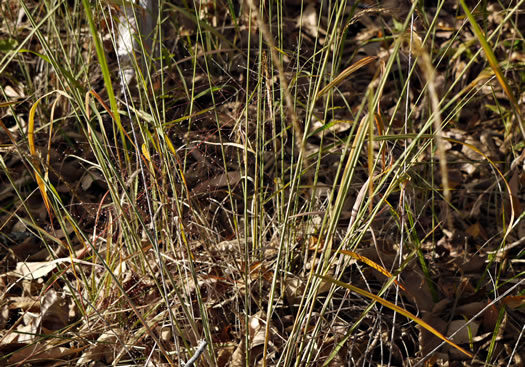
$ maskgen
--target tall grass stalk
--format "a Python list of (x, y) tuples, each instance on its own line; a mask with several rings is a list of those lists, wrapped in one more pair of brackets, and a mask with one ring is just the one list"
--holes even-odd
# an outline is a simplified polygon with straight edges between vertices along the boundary
[[(70, 266), (59, 265), (40, 295), (57, 283), (79, 311), (77, 338), (89, 338), (95, 325), (116, 336), (114, 364), (160, 362), (176, 366), (200, 356), (202, 365), (286, 366), (329, 365), (342, 362), (360, 363), (377, 358), (375, 343), (380, 343), (381, 363), (392, 363), (396, 341), (406, 319), (428, 330), (433, 329), (402, 296), (403, 275), (418, 270), (425, 288), (436, 303), (440, 296), (435, 282), (437, 233), (453, 232), (461, 215), (449, 176), (449, 144), (471, 147), (446, 135), (486, 88), (501, 88), (512, 103), (512, 126), (523, 124), (512, 84), (497, 56), (504, 24), (484, 34), (464, 1), (460, 4), (484, 51), (462, 42), (467, 22), (453, 30), (446, 46), (436, 50), (440, 17), (447, 18), (445, 0), (430, 10), (414, 0), (401, 19), (394, 19), (388, 9), (361, 8), (359, 2), (324, 1), (311, 13), (310, 3), (301, 2), (290, 26), (290, 8), (283, 1), (161, 2), (149, 16), (158, 24), (150, 35), (141, 34), (142, 7), (99, 1), (70, 2), (45, 0), (40, 5), (19, 1), (29, 28), (23, 31), (6, 19), (1, 23), (19, 43), (0, 56), (0, 73), (7, 72), (26, 86), (27, 100), (33, 107), (27, 127), (18, 105), (0, 105), (11, 114), (17, 131), (8, 155), (17, 156), (39, 187), (28, 194), (20, 187), (6, 158), (0, 157), (2, 173), (14, 191), (10, 214), (43, 241), (52, 258), (70, 257)], [(99, 191), (88, 192), (91, 185), (54, 178), (50, 152), (71, 152), (63, 155), (97, 177)], [(369, 268), (347, 255), (370, 247), (377, 250), (379, 265), (389, 254), (380, 246), (384, 239), (396, 251), (383, 283), (372, 278)], [(472, 148), (489, 164), (502, 188), (490, 186), (502, 202), (517, 195), (509, 183), (515, 166), (504, 170), (480, 149)], [(501, 209), (500, 254), (523, 218), (511, 204), (509, 216)], [(133, 53), (119, 57), (117, 29), (124, 24), (135, 36)], [(351, 33), (363, 30), (354, 24), (368, 17), (378, 24), (372, 40), (354, 42)], [(75, 205), (85, 205), (83, 196), (98, 200), (90, 221), (75, 213)], [(37, 194), (48, 204), (48, 213), (38, 219), (26, 203)], [(452, 76), (442, 66), (451, 59), (467, 56), (462, 69)], [(505, 270), (495, 254), (483, 270), (488, 274)], [(364, 340), (360, 330), (368, 319), (379, 340)], [(494, 333), (485, 363), (494, 363), (498, 331)], [(503, 10), (505, 22), (518, 15), (520, 3)], [(46, 82), (34, 81), (31, 62), (39, 65)], [(378, 55), (358, 54), (369, 43), (378, 45)], [(505, 138), (517, 152), (516, 134), (511, 130)], [(128, 84), (123, 69), (132, 68), (136, 81)], [(76, 136), (84, 147), (62, 146)], [(473, 351), (445, 340), (468, 357)], [(456, 80), (440, 85), (439, 74)], [(493, 288), (509, 285), (497, 276)], [(386, 339), (382, 333), (386, 319), (391, 323)], [(505, 315), (503, 308), (496, 322), (499, 331)], [(415, 21), (426, 10), (424, 28)], [(4, 87), (0, 87), (4, 102), (11, 102)], [(78, 343), (69, 333), (55, 335)], [(296, 40), (289, 40), (290, 28), (299, 35)], [(416, 350), (420, 362), (429, 357)], [(394, 89), (397, 93), (392, 104), (388, 98)], [(401, 114), (402, 130), (396, 125)]]

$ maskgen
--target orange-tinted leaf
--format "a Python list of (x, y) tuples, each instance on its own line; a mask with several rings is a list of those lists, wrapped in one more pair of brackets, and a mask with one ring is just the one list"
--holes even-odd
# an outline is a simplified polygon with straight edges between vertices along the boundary
[(525, 296), (507, 296), (503, 299), (503, 303), (507, 306), (513, 309), (516, 309), (524, 306), (525, 304)]

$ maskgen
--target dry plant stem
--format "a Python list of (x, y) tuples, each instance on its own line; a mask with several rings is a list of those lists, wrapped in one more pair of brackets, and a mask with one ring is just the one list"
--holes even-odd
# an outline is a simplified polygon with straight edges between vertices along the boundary
[[(291, 120), (295, 139), (295, 142), (299, 149), (298, 165), (300, 165), (302, 160), (307, 166), (306, 158), (304, 153), (305, 147), (302, 128), (299, 124), (297, 116), (289, 89), (289, 85), (286, 79), (282, 63), (279, 60), (279, 56), (276, 51), (276, 47), (270, 31), (263, 19), (257, 7), (252, 0), (247, 0), (250, 9), (256, 17), (259, 28), (261, 31), (264, 39), (270, 50), (272, 62), (277, 69), (286, 105), (287, 113)], [(270, 330), (269, 326), (270, 324), (268, 319), (266, 325), (264, 346), (263, 349), (263, 366), (267, 366), (266, 356), (268, 352), (268, 343)]]
[[(435, 71), (432, 65), (430, 56), (425, 50), (419, 38), (417, 37), (413, 37), (413, 42), (414, 50), (420, 57), (420, 64), (427, 81), (428, 90), (433, 112), (433, 117), (434, 133), (442, 178), (443, 193), (446, 202), (450, 204), (450, 191), (448, 179), (447, 161), (445, 152), (445, 148), (441, 134), (442, 126), (442, 120), (440, 111), (439, 100), (435, 85)], [(452, 218), (447, 214), (447, 225), (452, 231), (453, 227)]]
[(285, 76), (282, 62), (279, 62), (279, 56), (277, 53), (275, 44), (271, 33), (254, 3), (253, 0), (247, 0), (251, 10), (254, 14), (257, 20), (259, 28), (270, 50), (272, 62), (277, 69), (286, 105), (288, 115), (291, 120), (294, 131), (294, 135), (299, 148), (300, 155), (303, 156), (304, 147), (303, 132), (298, 120), (294, 105), (289, 89), (289, 85)]
[[(485, 53), (487, 60), (504, 92), (507, 96), (515, 113), (515, 119), (513, 122), (511, 131), (515, 130), (516, 123), (518, 124), (523, 137), (525, 137), (525, 129), (523, 125), (523, 121), (517, 99), (514, 95), (511, 88), (503, 74), (499, 63), (483, 32), (466, 4), (464, 0), (460, 0), (461, 7), (462, 7), (476, 37), (479, 41)], [(516, 11), (523, 1), (515, 7)], [(512, 133), (508, 136), (513, 137)]]
[(188, 361), (184, 366), (185, 367), (193, 367), (195, 362), (196, 362), (200, 355), (204, 352), (207, 345), (207, 343), (204, 339), (203, 341), (201, 341), (197, 349), (194, 354)]

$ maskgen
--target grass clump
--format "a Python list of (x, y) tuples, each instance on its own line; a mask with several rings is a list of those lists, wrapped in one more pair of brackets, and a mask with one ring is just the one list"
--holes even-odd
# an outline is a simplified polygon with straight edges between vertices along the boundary
[(0, 4), (1, 180), (1, 244), (0, 365), (46, 365), (58, 360), (67, 365), (184, 365), (235, 366), (518, 364), (523, 351), (522, 191), (523, 143), (523, 44), (521, 3), (422, 2), (376, 2), (170, 1), (148, 4), (48, 1), (11, 1)]

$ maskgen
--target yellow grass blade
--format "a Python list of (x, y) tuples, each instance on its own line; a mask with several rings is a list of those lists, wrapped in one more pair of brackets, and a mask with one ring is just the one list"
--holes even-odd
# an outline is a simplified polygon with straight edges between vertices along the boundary
[(473, 31), (480, 43), (484, 51), (490, 66), (492, 69), (498, 81), (511, 103), (523, 134), (525, 134), (525, 131), (519, 107), (516, 99), (505, 77), (502, 72), (497, 59), (480, 27), (477, 23), (473, 15), (470, 11), (464, 0), (459, 0), (466, 16), (470, 23)]
[(22, 101), (9, 101), (5, 102), (0, 102), (0, 108), (3, 108), (11, 106), (17, 104), (24, 102)]
[(163, 126), (170, 126), (181, 122), (187, 120), (192, 119), (208, 112), (213, 110), (214, 108), (215, 107), (210, 107), (202, 110), (189, 115), (186, 115), (171, 121), (164, 123), (163, 122)]
[(141, 148), (143, 155), (148, 162), (151, 162), (151, 158), (148, 150), (146, 145), (143, 143), (141, 147)]
[[(348, 255), (364, 263), (383, 274), (384, 275), (389, 278), (393, 278), (394, 276), (387, 270), (382, 266), (367, 258), (352, 251), (346, 250), (339, 250), (338, 252), (345, 255)], [(398, 281), (394, 279), (394, 283), (400, 287), (403, 291), (407, 292), (407, 291), (404, 286), (401, 285)]]
[(447, 338), (442, 334), (430, 325), (423, 320), (406, 310), (376, 295), (366, 291), (347, 283), (342, 282), (329, 276), (325, 276), (316, 274), (317, 277), (333, 284), (343, 287), (361, 295), (362, 296), (369, 298), (391, 309), (412, 320), (422, 327), (447, 343), (471, 358), (473, 357), (473, 355)]
[(33, 158), (33, 164), (35, 172), (35, 177), (40, 191), (47, 211), (51, 219), (51, 209), (48, 198), (45, 184), (41, 177), (40, 171), (38, 167), (38, 159), (34, 139), (34, 134), (35, 122), (34, 120), (37, 106), (40, 102), (45, 96), (42, 96), (33, 104), (30, 110), (28, 122), (28, 141), (30, 153)]
[(353, 64), (344, 70), (327, 85), (323, 89), (319, 91), (315, 98), (316, 101), (323, 95), (328, 91), (339, 84), (351, 74), (375, 60), (378, 58), (374, 56), (368, 56)]

